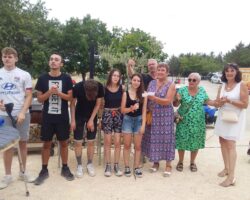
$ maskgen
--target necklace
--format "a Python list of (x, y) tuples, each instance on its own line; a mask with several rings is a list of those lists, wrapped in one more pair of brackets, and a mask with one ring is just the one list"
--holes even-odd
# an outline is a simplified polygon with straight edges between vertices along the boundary
[(234, 83), (230, 86), (229, 87), (227, 82), (226, 86), (226, 90), (231, 90), (235, 87), (235, 83)]

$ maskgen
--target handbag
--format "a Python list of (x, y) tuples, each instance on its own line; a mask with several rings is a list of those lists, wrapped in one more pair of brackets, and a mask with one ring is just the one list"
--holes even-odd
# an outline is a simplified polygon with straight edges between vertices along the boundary
[(174, 121), (177, 125), (182, 119), (183, 121), (183, 118), (178, 112), (177, 110), (174, 114)]
[(146, 113), (146, 125), (151, 125), (152, 123), (152, 113), (153, 112), (149, 111)]
[(221, 112), (221, 119), (226, 122), (235, 123), (239, 121), (239, 118), (236, 112), (229, 110), (224, 110), (222, 111)]

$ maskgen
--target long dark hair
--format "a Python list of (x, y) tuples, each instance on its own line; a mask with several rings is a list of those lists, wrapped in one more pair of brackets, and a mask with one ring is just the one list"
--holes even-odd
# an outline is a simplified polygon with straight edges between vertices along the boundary
[(137, 88), (136, 95), (140, 102), (142, 102), (143, 99), (142, 94), (144, 91), (144, 85), (143, 80), (141, 75), (137, 73), (136, 73), (131, 76), (131, 80), (134, 79), (132, 78), (136, 76), (139, 77), (140, 81), (140, 86)]
[(108, 79), (106, 84), (106, 88), (107, 87), (111, 86), (112, 82), (112, 77), (115, 72), (118, 72), (120, 77), (118, 82), (117, 85), (118, 87), (120, 85), (121, 77), (121, 72), (117, 69), (113, 69), (109, 72), (108, 77)]
[(222, 74), (221, 81), (227, 83), (228, 80), (227, 79), (225, 73), (229, 68), (232, 68), (237, 71), (236, 72), (235, 80), (238, 84), (242, 79), (242, 74), (239, 69), (238, 65), (235, 63), (227, 63), (224, 67), (223, 72), (222, 70)]

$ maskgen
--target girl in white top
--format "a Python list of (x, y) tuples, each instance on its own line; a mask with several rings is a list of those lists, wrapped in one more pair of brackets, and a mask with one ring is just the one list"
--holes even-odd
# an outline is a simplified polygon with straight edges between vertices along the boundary
[[(220, 185), (224, 187), (231, 186), (235, 184), (235, 167), (237, 154), (236, 151), (236, 141), (242, 138), (244, 132), (246, 121), (246, 109), (248, 105), (248, 91), (246, 86), (241, 82), (242, 78), (237, 64), (232, 63), (228, 63), (224, 68), (222, 78), (221, 78), (224, 83), (222, 85), (219, 89), (217, 96), (217, 106), (220, 107), (216, 121), (214, 133), (219, 136), (219, 140), (221, 145), (221, 150), (224, 163), (224, 169), (220, 172), (218, 174), (219, 177), (227, 177)], [(228, 118), (230, 114), (236, 118), (234, 122), (230, 122), (226, 120), (222, 115), (225, 114), (225, 110), (231, 112), (226, 114)]]

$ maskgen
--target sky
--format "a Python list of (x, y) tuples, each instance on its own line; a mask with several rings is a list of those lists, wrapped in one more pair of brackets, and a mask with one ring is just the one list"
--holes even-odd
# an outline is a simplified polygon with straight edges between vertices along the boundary
[[(181, 53), (204, 53), (208, 54), (213, 51), (215, 55), (220, 53), (224, 54), (234, 48), (240, 41), (246, 45), (250, 44), (250, 10), (250, 0), (69, 0), (58, 1), (56, 0), (42, 0), (45, 4), (46, 8), (50, 9), (49, 14), (49, 18), (57, 18), (60, 22), (64, 23), (72, 17), (76, 17), (81, 19), (88, 14), (93, 18), (98, 19), (105, 23), (111, 32), (112, 27), (118, 27), (129, 30), (133, 27), (138, 28), (151, 35), (164, 44), (164, 50), (169, 56), (174, 55), (178, 56)], [(37, 0), (29, 0), (33, 3)]]

